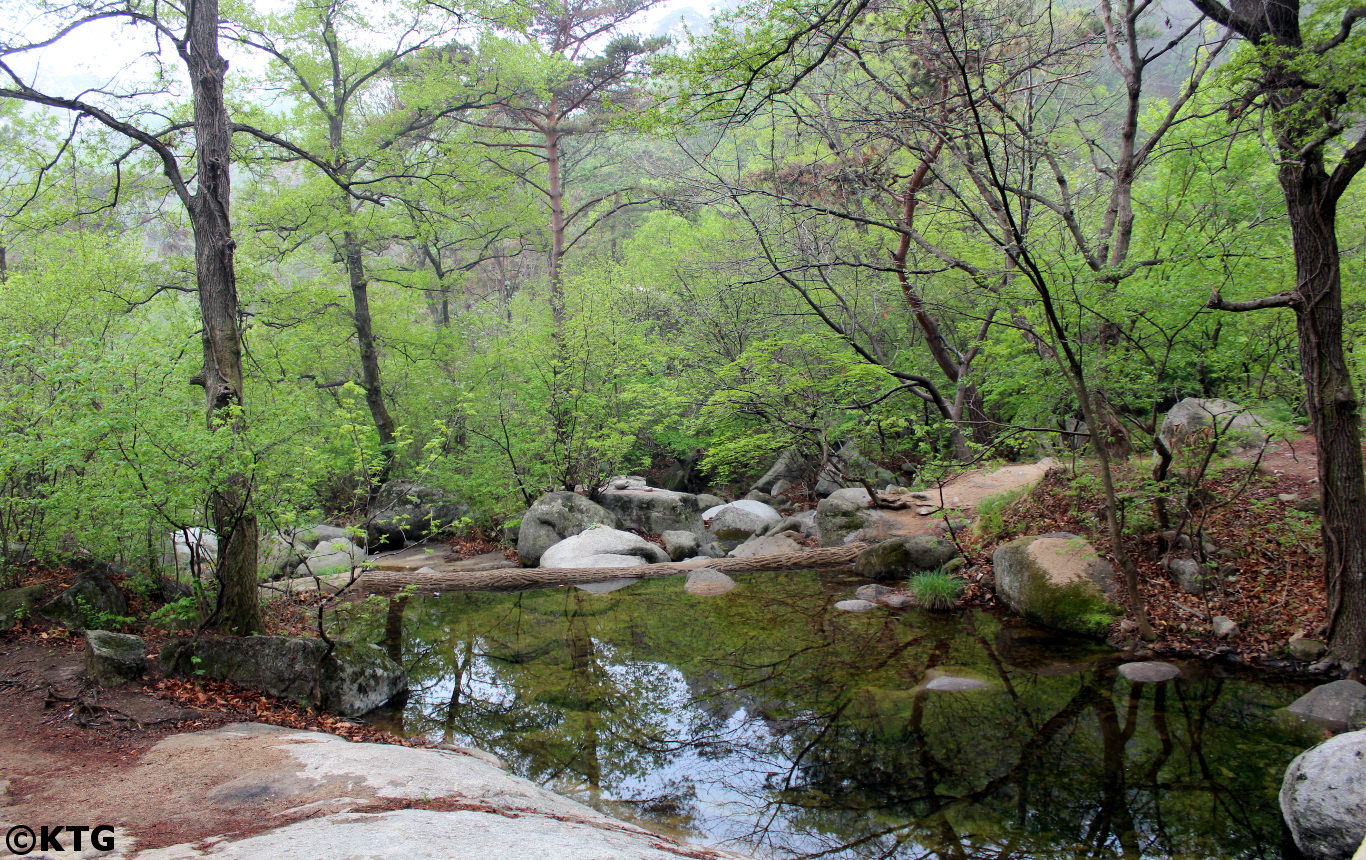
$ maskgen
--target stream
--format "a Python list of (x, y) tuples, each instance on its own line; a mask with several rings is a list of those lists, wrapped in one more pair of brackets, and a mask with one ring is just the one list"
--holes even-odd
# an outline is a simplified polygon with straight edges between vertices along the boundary
[(1131, 684), (1116, 671), (1123, 658), (1108, 650), (975, 610), (939, 616), (912, 609), (847, 613), (833, 608), (861, 582), (838, 573), (783, 572), (739, 575), (735, 591), (707, 598), (684, 593), (681, 578), (647, 580), (602, 595), (571, 587), (519, 592), (376, 598), (348, 607), (338, 621), (351, 638), (380, 643), (409, 670), (407, 703), (370, 718), (391, 731), (489, 750), (517, 774), (611, 814), (665, 833), (763, 858), (1278, 858), (1282, 839), (1277, 797), (1283, 769), (1310, 741), (1272, 716), (1309, 686), (1198, 663), (1182, 663), (1183, 677), (1166, 684)]

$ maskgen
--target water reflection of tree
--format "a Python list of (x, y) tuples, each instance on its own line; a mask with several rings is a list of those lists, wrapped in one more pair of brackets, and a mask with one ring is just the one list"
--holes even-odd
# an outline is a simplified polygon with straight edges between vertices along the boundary
[[(676, 582), (655, 582), (606, 596), (569, 591), (415, 599), (407, 607), (402, 650), (415, 686), (406, 729), (495, 750), (520, 774), (595, 798), (631, 800), (659, 822), (719, 828), (697, 791), (721, 783), (749, 801), (748, 828), (728, 830), (745, 844), (781, 856), (908, 857), (1274, 856), (1278, 841), (1274, 775), (1296, 750), (1256, 736), (1233, 705), (1249, 694), (1246, 683), (1221, 681), (1135, 686), (1117, 676), (1113, 662), (1038, 662), (988, 615), (954, 619), (839, 614), (814, 576), (750, 577), (741, 599), (696, 599), (678, 595)], [(913, 694), (931, 669), (947, 666), (994, 682), (992, 690), (958, 694)], [(650, 776), (673, 768), (673, 783)]]

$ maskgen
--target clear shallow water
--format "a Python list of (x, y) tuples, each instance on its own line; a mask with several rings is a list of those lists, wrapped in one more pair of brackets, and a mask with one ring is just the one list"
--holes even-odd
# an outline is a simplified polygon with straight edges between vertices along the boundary
[[(601, 596), (571, 589), (395, 598), (350, 609), (350, 636), (381, 643), (409, 669), (411, 690), (405, 707), (382, 718), (392, 730), (490, 750), (523, 776), (613, 814), (694, 840), (764, 857), (911, 858), (1276, 858), (1282, 838), (1276, 797), (1283, 769), (1306, 741), (1279, 728), (1269, 715), (1306, 689), (1249, 677), (1221, 677), (1194, 663), (1174, 684), (1134, 686), (1116, 673), (1117, 656), (975, 612), (940, 617), (914, 611), (847, 613), (832, 608), (856, 584), (825, 573), (743, 574), (735, 592), (705, 599), (683, 593), (681, 578), (649, 580)], [(918, 689), (937, 674), (978, 679), (987, 686), (962, 693)]]

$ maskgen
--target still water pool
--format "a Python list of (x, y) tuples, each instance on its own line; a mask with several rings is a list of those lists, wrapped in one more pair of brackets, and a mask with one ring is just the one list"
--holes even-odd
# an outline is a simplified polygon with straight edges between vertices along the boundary
[(686, 594), (680, 578), (649, 580), (603, 595), (572, 589), (398, 597), (350, 607), (343, 622), (350, 636), (380, 643), (408, 669), (412, 686), (405, 705), (380, 718), (393, 731), (490, 750), (516, 773), (617, 816), (699, 842), (764, 857), (899, 858), (1279, 858), (1282, 832), (1275, 798), (1283, 769), (1307, 742), (1270, 717), (1306, 688), (1263, 677), (1230, 675), (1199, 664), (1184, 664), (1182, 678), (1167, 684), (1132, 684), (1117, 673), (1119, 655), (977, 611), (939, 617), (914, 610), (847, 613), (833, 608), (858, 583), (829, 573), (743, 574), (735, 591), (711, 598)]

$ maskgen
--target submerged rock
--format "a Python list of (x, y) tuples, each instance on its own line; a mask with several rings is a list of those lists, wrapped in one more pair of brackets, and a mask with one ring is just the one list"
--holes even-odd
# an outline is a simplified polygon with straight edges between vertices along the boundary
[(855, 597), (859, 599), (877, 602), (894, 593), (894, 589), (884, 585), (876, 584), (866, 584), (858, 588), (855, 592)]
[(1015, 612), (1046, 626), (1090, 636), (1104, 636), (1114, 619), (1122, 616), (1122, 610), (1109, 599), (1114, 590), (1113, 570), (1084, 539), (1067, 533), (1023, 537), (999, 546), (992, 556), (997, 592)]
[(1181, 673), (1180, 668), (1174, 665), (1158, 661), (1127, 662), (1118, 667), (1119, 673), (1128, 680), (1135, 683), (1164, 683), (1180, 677)]
[(837, 610), (852, 612), (864, 612), (875, 608), (877, 604), (868, 600), (860, 599), (851, 599), (836, 602), (834, 606)]
[(519, 559), (523, 565), (533, 567), (539, 564), (542, 554), (553, 545), (597, 525), (620, 529), (621, 522), (617, 515), (579, 494), (566, 491), (546, 493), (534, 502), (522, 517), (517, 537), (517, 550)]
[(978, 679), (948, 675), (939, 675), (926, 682), (920, 689), (931, 692), (964, 692), (989, 688), (989, 684)]
[(1281, 811), (1295, 843), (1306, 860), (1347, 860), (1366, 839), (1366, 756), (1366, 730), (1339, 735), (1303, 753), (1292, 761), (1284, 776), (1279, 797)]
[(734, 589), (736, 585), (735, 581), (724, 573), (708, 568), (701, 568), (690, 571), (685, 581), (684, 588), (688, 593), (701, 596), (712, 596), (726, 593)]
[(1338, 732), (1366, 728), (1366, 685), (1350, 679), (1342, 679), (1318, 686), (1302, 696), (1286, 708), (1287, 711), (1315, 724), (1334, 732)]

